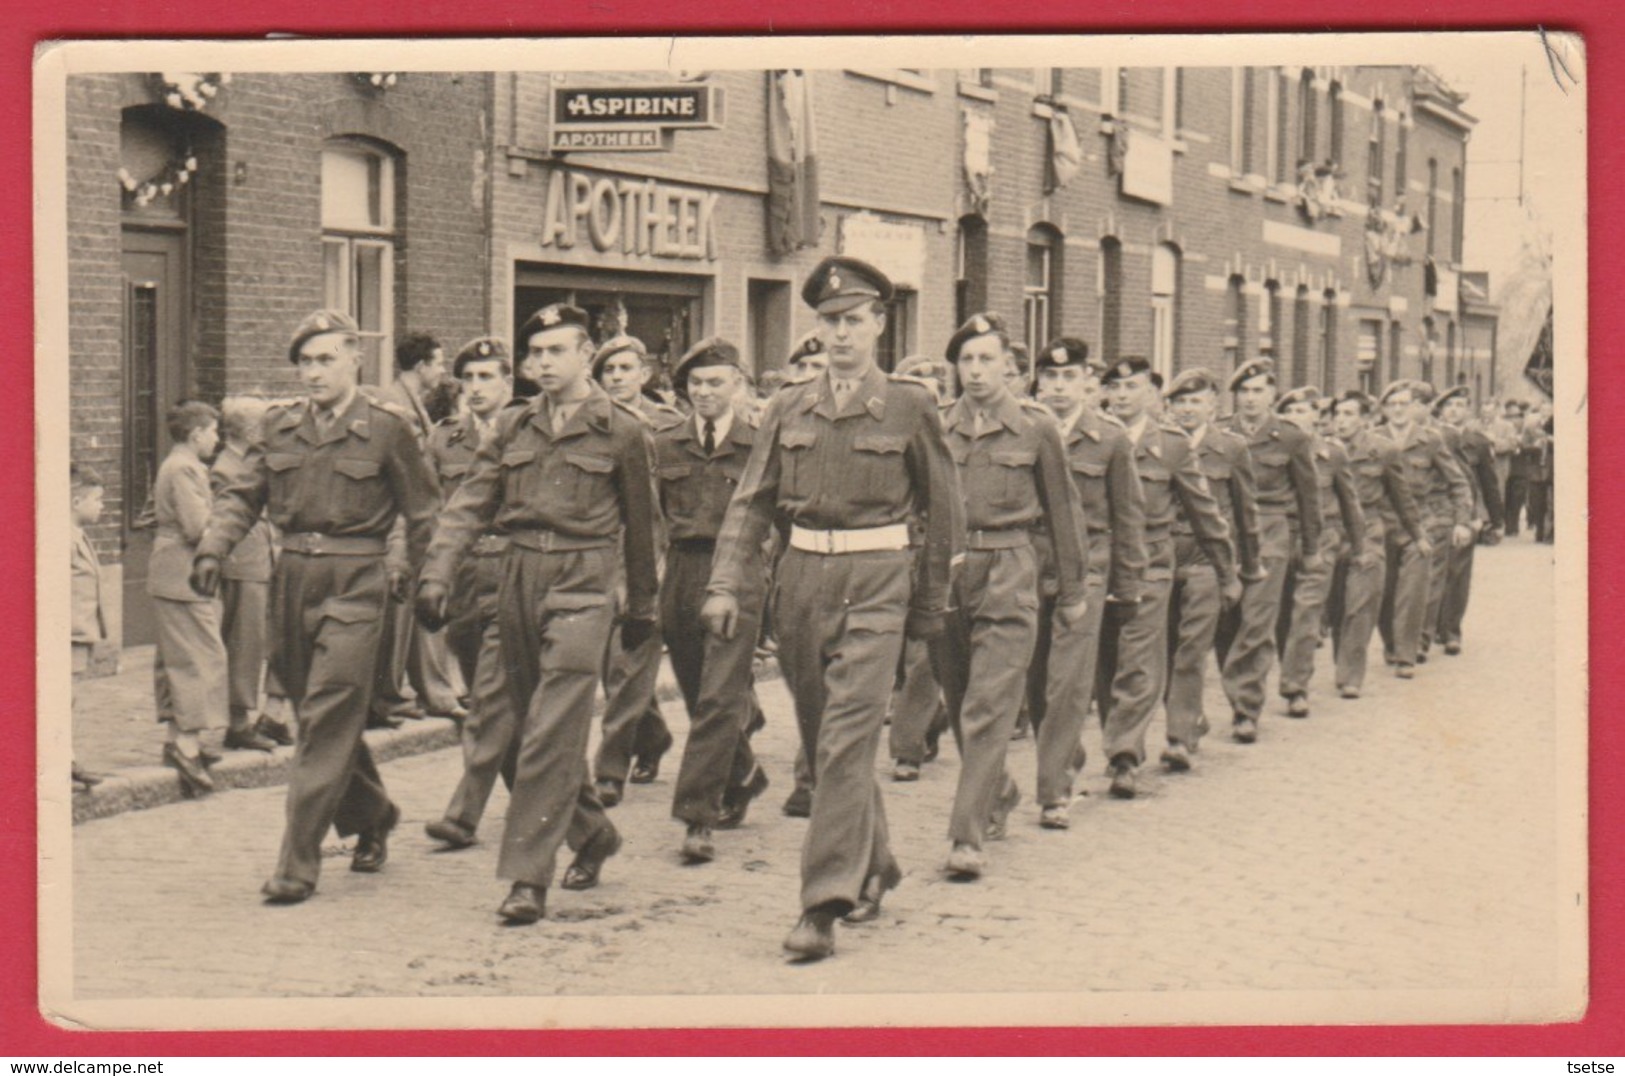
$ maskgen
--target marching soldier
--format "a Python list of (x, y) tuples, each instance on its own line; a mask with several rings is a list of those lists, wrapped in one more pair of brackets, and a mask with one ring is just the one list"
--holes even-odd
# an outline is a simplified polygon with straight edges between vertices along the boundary
[(1174, 521), (1175, 572), (1170, 601), (1170, 669), (1166, 700), (1168, 745), (1160, 760), (1171, 772), (1189, 771), (1202, 736), (1208, 731), (1202, 700), (1207, 667), (1222, 609), (1233, 609), (1240, 600), (1244, 584), (1259, 583), (1257, 514), (1253, 470), (1246, 443), (1238, 436), (1214, 426), (1219, 382), (1217, 376), (1202, 367), (1182, 371), (1168, 386), (1165, 397), (1169, 414), (1189, 438), (1199, 466), (1231, 532), (1239, 568), (1238, 577), (1223, 581), (1198, 541), (1190, 519), (1180, 510)]
[(1437, 397), (1435, 387), (1427, 381), (1417, 381), (1412, 384), (1414, 421), (1417, 426), (1428, 431), (1441, 442), (1466, 494), (1467, 511), (1464, 517), (1458, 513), (1458, 493), (1455, 483), (1439, 480), (1434, 474), (1421, 498), (1424, 512), (1430, 519), (1430, 536), (1433, 552), (1429, 559), (1427, 595), (1417, 653), (1417, 664), (1425, 663), (1431, 650), (1442, 604), (1451, 560), (1451, 549), (1460, 544), (1453, 531), (1457, 524), (1467, 527), (1469, 542), (1476, 540), (1474, 528), (1476, 506), (1471, 476), (1461, 462), (1458, 448), (1459, 432), (1436, 421), (1434, 404)]
[(1388, 535), (1386, 581), (1379, 621), (1387, 655), (1399, 678), (1412, 679), (1419, 654), (1428, 600), (1430, 563), (1440, 555), (1440, 547), (1471, 541), (1471, 490), (1467, 478), (1437, 430), (1421, 423), (1425, 406), (1416, 401), (1432, 392), (1424, 383), (1399, 379), (1385, 388), (1381, 401), (1387, 423), (1385, 431), (1400, 453), (1409, 489), (1421, 512), (1425, 540), (1403, 545), (1395, 532)]
[(1035, 654), (1028, 670), (1027, 698), (1037, 746), (1037, 791), (1041, 827), (1058, 831), (1069, 827), (1069, 807), (1077, 777), (1086, 760), (1080, 741), (1093, 693), (1106, 605), (1132, 609), (1139, 601), (1146, 564), (1145, 501), (1134, 462), (1134, 450), (1122, 426), (1095, 407), (1104, 365), (1090, 361), (1088, 344), (1073, 337), (1061, 337), (1042, 348), (1035, 360), (1038, 399), (1057, 419), (1087, 533), (1086, 607), (1081, 621), (1067, 622), (1058, 616), (1055, 572), (1044, 532), (1036, 533), (1042, 573)]
[[(741, 596), (756, 550), (779, 518), (790, 524), (789, 546), (777, 566), (777, 607), (794, 614), (777, 619), (780, 663), (795, 701), (801, 738), (816, 778), (802, 864), (802, 917), (784, 943), (797, 958), (818, 959), (834, 953), (833, 920), (847, 914), (861, 921), (877, 917), (882, 896), (902, 878), (889, 846), (883, 801), (873, 768), (903, 639), (939, 634), (946, 614), (950, 566), (963, 532), (962, 502), (932, 393), (918, 383), (889, 379), (874, 363), (893, 286), (879, 270), (854, 258), (834, 257), (822, 261), (802, 288), (803, 299), (815, 308), (830, 367), (824, 376), (782, 389), (769, 406), (744, 475), (724, 521), (701, 619), (724, 640), (737, 632)], [(924, 540), (916, 583), (908, 523), (915, 515), (922, 521)]]
[(532, 923), (542, 917), (560, 846), (566, 842), (577, 852), (561, 883), (568, 890), (597, 886), (603, 863), (622, 843), (590, 784), (586, 757), (595, 691), (613, 622), (618, 551), (624, 564), (626, 603), (620, 622), (621, 647), (634, 652), (656, 632), (657, 550), (651, 437), (641, 417), (611, 400), (589, 375), (593, 352), (585, 311), (557, 303), (535, 313), (520, 330), (542, 395), (500, 413), (495, 434), (479, 448), (472, 468), (443, 512), (424, 568), (417, 601), (418, 616), (431, 630), (445, 623), (449, 595), (461, 562), (481, 534), (494, 529), (507, 534), (498, 616), (502, 650), (516, 698), (524, 703), (516, 771), (497, 872), (513, 886), (497, 913), (510, 923)]
[(1334, 633), (1335, 681), (1341, 698), (1359, 698), (1363, 687), (1370, 640), (1377, 621), (1390, 556), (1399, 557), (1398, 576), (1414, 575), (1415, 567), (1428, 543), (1397, 446), (1371, 429), (1369, 421), (1377, 402), (1358, 390), (1349, 390), (1338, 397), (1334, 409), (1334, 431), (1348, 454), (1350, 475), (1362, 508), (1366, 530), (1354, 546), (1344, 580), (1343, 613)]
[[(498, 775), (512, 791), (515, 770), (518, 718), (501, 651), (497, 608), (508, 537), (493, 528), (480, 535), (459, 567), (444, 633), (471, 693), (470, 713), (460, 729), (464, 771), (442, 818), (426, 823), (426, 833), (452, 850), (471, 845)], [(513, 369), (508, 347), (500, 338), (484, 337), (469, 342), (454, 359), (453, 375), (462, 385), (467, 414), (442, 420), (431, 433), (428, 455), (440, 481), (444, 505), (469, 474), (479, 448), (495, 435), (498, 417), (512, 397)]]
[(946, 630), (932, 645), (933, 667), (946, 696), (949, 719), (960, 749), (961, 767), (950, 822), (951, 851), (945, 869), (960, 880), (979, 878), (984, 869), (983, 840), (989, 829), (999, 833), (1019, 794), (1004, 765), (1037, 632), (1038, 570), (1032, 535), (1041, 527), (1047, 535), (1057, 577), (1056, 618), (1068, 630), (1083, 619), (1086, 609), (1086, 537), (1060, 434), (1050, 413), (1036, 402), (1015, 397), (1006, 374), (1010, 364), (1009, 339), (1002, 320), (995, 314), (976, 314), (957, 330), (946, 347), (964, 393), (943, 418), (949, 449), (957, 465), (966, 506), (965, 562), (954, 581)]
[[(1475, 526), (1496, 535), (1504, 525), (1500, 481), (1496, 471), (1495, 448), (1487, 434), (1468, 424), (1471, 408), (1468, 389), (1462, 385), (1443, 393), (1432, 408), (1445, 431), (1454, 431), (1458, 459), (1473, 485), (1475, 504)], [(1452, 546), (1436, 629), (1446, 655), (1460, 654), (1462, 625), (1470, 595), (1476, 541), (1465, 546)]]
[(1225, 428), (1247, 441), (1256, 480), (1261, 580), (1243, 588), (1235, 634), (1223, 659), (1222, 682), (1233, 713), (1232, 737), (1239, 743), (1254, 743), (1266, 693), (1266, 681), (1275, 657), (1275, 638), (1283, 591), (1294, 549), (1301, 551), (1303, 570), (1317, 570), (1322, 517), (1312, 444), (1308, 434), (1270, 412), (1277, 392), (1273, 360), (1261, 357), (1241, 366), (1228, 382), (1237, 408)]
[(1112, 634), (1099, 659), (1104, 673), (1111, 678), (1110, 700), (1102, 699), (1105, 752), (1112, 778), (1110, 792), (1116, 798), (1133, 798), (1137, 792), (1137, 772), (1145, 757), (1146, 730), (1165, 690), (1168, 664), (1169, 601), (1176, 562), (1172, 530), (1178, 511), (1184, 511), (1199, 546), (1212, 564), (1222, 586), (1231, 586), (1235, 572), (1235, 555), (1230, 531), (1199, 467), (1189, 438), (1176, 426), (1162, 424), (1149, 413), (1154, 390), (1149, 362), (1141, 357), (1125, 357), (1109, 368), (1105, 378), (1106, 392), (1116, 418), (1126, 427), (1145, 498), (1145, 536), (1148, 559), (1139, 603), (1116, 610)]
[(1363, 538), (1366, 526), (1362, 507), (1350, 476), (1348, 455), (1341, 445), (1318, 433), (1320, 391), (1310, 385), (1285, 392), (1276, 403), (1276, 412), (1312, 436), (1322, 524), (1317, 557), (1290, 575), (1283, 596), (1282, 615), (1286, 627), (1281, 631), (1280, 694), (1287, 701), (1289, 717), (1309, 717), (1308, 691), (1314, 670), (1314, 658), (1336, 565), (1350, 542)]
[[(605, 656), (603, 733), (593, 767), (599, 799), (608, 808), (620, 803), (626, 781), (642, 785), (656, 780), (661, 760), (674, 741), (654, 699), (661, 657), (661, 641), (658, 633), (650, 637), (637, 651), (623, 653), (614, 648)], [(654, 433), (682, 424), (683, 412), (651, 396), (647, 390), (652, 373), (644, 343), (623, 333), (604, 342), (593, 355), (592, 376), (616, 402), (640, 414)]]
[(672, 816), (687, 826), (681, 852), (686, 863), (704, 863), (714, 859), (713, 829), (738, 826), (751, 801), (765, 792), (769, 781), (751, 751), (747, 733), (757, 712), (752, 666), (766, 591), (766, 565), (762, 551), (740, 569), (739, 615), (730, 640), (696, 630), (723, 518), (745, 468), (756, 432), (734, 408), (742, 366), (736, 346), (718, 336), (698, 342), (681, 360), (673, 375), (674, 388), (694, 407), (692, 416), (655, 434), (660, 495), (671, 537), (660, 597), (660, 621), (672, 667), (690, 716), (690, 729), (676, 781)]
[[(351, 870), (376, 873), (387, 860), (387, 835), (399, 819), (362, 737), (381, 648), (384, 609), (392, 595), (403, 595), (427, 542), (437, 498), (435, 479), (418, 448), (409, 420), (356, 391), (363, 356), (356, 322), (341, 311), (320, 311), (301, 321), (287, 351), (307, 390), (307, 401), (269, 411), (264, 446), (250, 449), (248, 470), (221, 490), (193, 561), (190, 582), (197, 593), (210, 596), (218, 589), (222, 560), (253, 527), (263, 507), (284, 538), (273, 584), (273, 659), (280, 684), (294, 705), (300, 729), (287, 796), (287, 824), (277, 871), (262, 891), (271, 903), (295, 903), (310, 897), (319, 876), (321, 840), (334, 824), (342, 836), (358, 835)], [(397, 544), (386, 562), (386, 546), (397, 515), (405, 518), (405, 551)]]

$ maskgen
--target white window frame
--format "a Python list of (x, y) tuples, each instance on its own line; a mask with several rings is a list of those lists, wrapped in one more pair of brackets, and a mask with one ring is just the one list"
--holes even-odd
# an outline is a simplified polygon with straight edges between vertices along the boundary
[[(398, 235), (395, 229), (395, 174), (399, 163), (386, 151), (368, 144), (340, 139), (327, 143), (322, 152), (374, 158), (379, 162), (379, 225), (354, 221), (330, 222), (324, 218), (322, 232), (324, 304), (352, 314), (360, 324), (362, 319), (357, 303), (362, 260), (357, 254), (365, 249), (379, 251), (378, 290), (379, 298), (378, 325), (376, 329), (364, 329), (358, 334), (364, 342), (377, 342), (377, 383), (388, 384), (394, 377), (393, 355), (395, 290), (395, 257)], [(338, 281), (340, 293), (327, 293), (327, 264), (328, 250), (339, 249), (343, 270)]]
[(1273, 184), (1279, 174), (1279, 163), (1281, 150), (1279, 110), (1281, 106), (1281, 78), (1272, 70), (1266, 80), (1266, 114), (1268, 119), (1265, 142), (1265, 155), (1263, 172), (1267, 182)]
[(1029, 238), (1027, 245), (1028, 258), (1034, 249), (1042, 250), (1043, 278), (1041, 287), (1028, 282), (1025, 262), (1023, 268), (1023, 294), (1024, 336), (1030, 355), (1035, 355), (1047, 342), (1053, 304), (1054, 267), (1055, 245), (1051, 237), (1045, 235), (1046, 242), (1035, 242)]
[(1121, 67), (1101, 67), (1100, 72), (1100, 102), (1101, 112), (1114, 118), (1121, 118)]
[(1178, 134), (1177, 120), (1178, 112), (1179, 67), (1167, 66), (1163, 70), (1161, 121), (1163, 136), (1169, 139), (1175, 139)]
[(1230, 169), (1233, 178), (1241, 178), (1248, 170), (1245, 158), (1246, 112), (1246, 90), (1248, 69), (1244, 67), (1232, 68), (1230, 132)]
[[(1180, 254), (1171, 244), (1161, 243), (1154, 247), (1152, 253), (1152, 368), (1167, 380), (1174, 372), (1179, 286)], [(1167, 279), (1159, 281), (1159, 276)]]

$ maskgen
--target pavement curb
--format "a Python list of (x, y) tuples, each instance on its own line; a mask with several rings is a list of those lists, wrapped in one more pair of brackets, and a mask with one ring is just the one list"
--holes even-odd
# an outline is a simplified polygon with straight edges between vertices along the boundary
[[(187, 800), (179, 775), (167, 766), (152, 766), (116, 771), (91, 790), (73, 795), (73, 824), (111, 817), (131, 810), (142, 810)], [(459, 726), (448, 718), (422, 718), (397, 729), (372, 729), (364, 734), (367, 745), (378, 763), (453, 747), (459, 743)], [(295, 748), (282, 747), (271, 753), (232, 751), (210, 769), (219, 792), (286, 784)], [(656, 687), (656, 699), (662, 703), (680, 700), (681, 694), (675, 679), (664, 668)], [(781, 675), (775, 658), (755, 663), (756, 682), (776, 681)], [(594, 716), (602, 715), (602, 697), (595, 701)]]

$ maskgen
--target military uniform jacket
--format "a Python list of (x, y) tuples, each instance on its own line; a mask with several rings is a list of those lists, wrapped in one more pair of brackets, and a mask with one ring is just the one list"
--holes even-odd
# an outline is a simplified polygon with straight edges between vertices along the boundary
[[(452, 495), (471, 471), (480, 443), (479, 423), (471, 413), (463, 416), (448, 418), (437, 424), (431, 433), (427, 449), (427, 456), (438, 481), (443, 504), (449, 502)], [(501, 413), (500, 409), (490, 420), (494, 429)]]
[(1060, 434), (1052, 415), (1038, 403), (1020, 399), (1006, 392), (987, 416), (992, 420), (978, 435), (974, 424), (975, 404), (964, 396), (944, 416), (944, 432), (958, 472), (965, 503), (966, 526), (969, 531), (1045, 530), (1054, 566), (1060, 604), (1069, 605), (1084, 600), (1088, 558), (1085, 526)]
[(1473, 486), (1476, 518), (1496, 528), (1501, 528), (1504, 520), (1504, 508), (1499, 479), (1495, 471), (1495, 453), (1493, 445), (1488, 436), (1479, 429), (1450, 427), (1455, 452)]
[(1088, 408), (1083, 408), (1064, 439), (1068, 465), (1090, 539), (1088, 552), (1093, 566), (1102, 563), (1103, 543), (1109, 547), (1110, 564), (1107, 579), (1107, 594), (1129, 604), (1138, 600), (1148, 559), (1145, 544), (1145, 498), (1134, 462), (1134, 449), (1121, 425)]
[(651, 436), (638, 412), (615, 403), (595, 383), (556, 435), (552, 431), (552, 404), (545, 394), (500, 413), (495, 433), (477, 451), (471, 468), (443, 510), (423, 571), (423, 579), (450, 586), (457, 565), (477, 536), (489, 530), (514, 535), (524, 532), (547, 532), (574, 539), (623, 541), (628, 619), (653, 619), (657, 587), (656, 519)]
[(1256, 503), (1260, 513), (1286, 514), (1297, 518), (1301, 549), (1307, 557), (1317, 551), (1322, 518), (1312, 442), (1308, 434), (1274, 414), (1268, 414), (1256, 430), (1249, 433), (1238, 416), (1231, 416), (1223, 427), (1247, 442), (1256, 482)]
[(645, 418), (651, 429), (658, 432), (681, 424), (687, 416), (678, 408), (640, 393), (635, 402), (635, 409)]
[(266, 418), (264, 443), (248, 450), (242, 475), (223, 485), (197, 552), (222, 557), (240, 542), (264, 513), (283, 535), (314, 533), (337, 537), (369, 537), (387, 541), (397, 517), (405, 520), (405, 549), (398, 555), (412, 566), (419, 562), (427, 545), (438, 500), (437, 482), (418, 446), (409, 423), (385, 405), (358, 392), (327, 429), (319, 432), (313, 403), (305, 402), (272, 408)]
[(1222, 584), (1235, 579), (1235, 555), (1231, 532), (1200, 468), (1188, 436), (1175, 426), (1163, 425), (1148, 415), (1135, 448), (1135, 465), (1141, 481), (1146, 507), (1146, 532), (1149, 540), (1168, 536), (1181, 511), (1190, 524), (1195, 539), (1215, 569)]
[(672, 541), (717, 539), (725, 514), (744, 472), (757, 432), (735, 411), (727, 436), (719, 441), (710, 457), (705, 454), (699, 416), (692, 416), (655, 434), (655, 450), (661, 502)]
[(1319, 486), (1324, 526), (1337, 526), (1340, 522), (1346, 536), (1352, 541), (1358, 541), (1365, 531), (1365, 519), (1358, 492), (1353, 485), (1348, 454), (1338, 442), (1318, 435), (1314, 438), (1317, 478)]
[(767, 405), (748, 463), (720, 531), (708, 592), (737, 596), (752, 551), (759, 547), (776, 519), (816, 530), (843, 530), (905, 524), (918, 512), (921, 547), (912, 606), (922, 612), (938, 613), (947, 609), (950, 565), (963, 543), (964, 515), (957, 474), (944, 437), (935, 396), (927, 386), (909, 379), (891, 378), (872, 366), (841, 409), (837, 409), (828, 373), (781, 389)]
[[(274, 538), (269, 522), (261, 517), (222, 563), (222, 578), (247, 582), (269, 582), (272, 574)], [(222, 446), (210, 470), (210, 483), (213, 493), (216, 497), (227, 486), (247, 477), (249, 467), (247, 453), (228, 443)]]
[(1363, 431), (1344, 446), (1349, 462), (1349, 473), (1364, 513), (1380, 513), (1386, 531), (1392, 533), (1401, 528), (1415, 541), (1424, 537), (1418, 506), (1405, 472), (1403, 459), (1395, 442), (1368, 429)]
[[(1256, 482), (1246, 441), (1237, 435), (1209, 423), (1199, 442), (1192, 438), (1193, 448), (1200, 468), (1218, 505), (1222, 516), (1230, 526), (1240, 577), (1250, 581), (1260, 578), (1259, 555), (1259, 531), (1256, 500)], [(1190, 536), (1194, 533), (1189, 520), (1181, 510), (1175, 519), (1174, 534)]]
[(389, 385), (374, 389), (369, 386), (361, 391), (371, 393), (377, 401), (393, 408), (394, 412), (408, 421), (420, 447), (425, 447), (434, 426), (421, 399), (398, 376)]
[(71, 559), (71, 641), (75, 644), (93, 645), (107, 639), (106, 623), (101, 600), (102, 580), (99, 561), (87, 535), (81, 527), (74, 526)]
[(212, 496), (208, 469), (199, 459), (187, 452), (172, 450), (159, 467), (153, 489), (153, 498), (157, 530), (152, 547), (147, 584), (148, 595), (172, 601), (194, 602), (210, 600), (194, 592), (188, 580), (195, 549), (210, 518)]
[(1415, 422), (1401, 437), (1395, 427), (1386, 427), (1402, 458), (1407, 482), (1424, 513), (1437, 520), (1448, 520), (1456, 525), (1471, 525), (1473, 501), (1470, 481), (1438, 429)]

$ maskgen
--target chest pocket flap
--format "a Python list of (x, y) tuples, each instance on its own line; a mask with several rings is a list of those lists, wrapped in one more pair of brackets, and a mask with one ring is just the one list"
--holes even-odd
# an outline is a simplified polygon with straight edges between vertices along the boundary
[(535, 450), (525, 449), (511, 449), (503, 453), (501, 460), (501, 465), (506, 468), (520, 466), (532, 462), (535, 458)]
[(688, 477), (692, 472), (691, 465), (678, 463), (680, 464), (663, 464), (658, 469), (658, 476), (664, 480), (676, 480)]
[(1036, 462), (1037, 454), (1035, 450), (1009, 449), (990, 452), (990, 459), (997, 465), (1014, 468), (1025, 467), (1030, 467)]
[(1082, 459), (1075, 459), (1070, 462), (1070, 468), (1073, 472), (1087, 476), (1096, 478), (1105, 476), (1107, 465), (1104, 461)]
[(854, 437), (853, 446), (856, 451), (886, 454), (902, 453), (907, 446), (908, 438), (903, 435), (879, 434), (865, 434)]
[(787, 449), (798, 449), (809, 448), (816, 443), (817, 435), (814, 430), (802, 428), (781, 430), (779, 437), (780, 446)]
[(374, 477), (379, 474), (381, 467), (380, 461), (360, 458), (341, 458), (334, 461), (333, 467), (337, 472), (350, 478), (359, 480)]
[(441, 473), (444, 477), (451, 478), (457, 478), (461, 477), (467, 473), (470, 466), (466, 463), (449, 463), (441, 466)]
[(283, 472), (301, 466), (305, 456), (295, 453), (287, 453), (273, 452), (266, 455), (266, 465), (273, 472)]
[(585, 471), (596, 474), (610, 474), (614, 468), (614, 460), (608, 457), (594, 454), (579, 452), (567, 452), (563, 455), (568, 462)]

